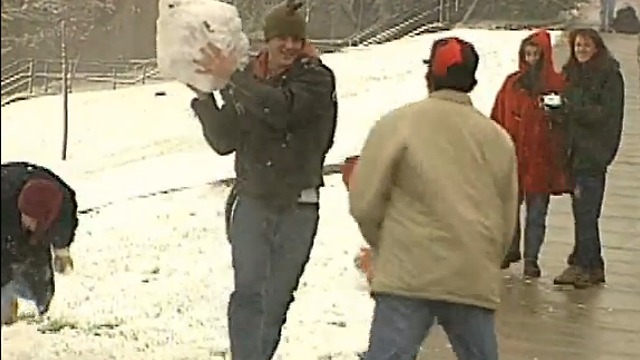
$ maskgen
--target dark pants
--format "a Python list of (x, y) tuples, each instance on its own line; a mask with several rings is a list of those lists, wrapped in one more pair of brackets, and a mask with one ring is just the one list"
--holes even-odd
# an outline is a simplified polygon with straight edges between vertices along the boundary
[(277, 210), (267, 207), (261, 201), (240, 195), (235, 206), (231, 223), (229, 237), (231, 242), (235, 289), (230, 298), (228, 308), (228, 324), (233, 360), (264, 360), (271, 359), (280, 341), (281, 329), (286, 320), (286, 314), (310, 254), (317, 228), (319, 217), (317, 204), (297, 204), (287, 209)]
[(439, 301), (422, 300), (399, 296), (378, 294), (374, 295), (375, 303), (374, 315), (370, 333), (369, 348), (364, 360), (415, 360), (421, 345), (429, 331), (436, 321), (441, 325), (447, 334), (453, 349), (459, 360), (498, 360), (498, 350), (495, 330), (494, 311), (478, 307)]
[(604, 197), (606, 178), (606, 173), (599, 175), (579, 175), (575, 176), (576, 187), (572, 199), (572, 208), (574, 220), (574, 249), (568, 260), (569, 265), (576, 265), (587, 270), (604, 268), (604, 260), (602, 256), (602, 246), (600, 236), (599, 223)]
[[(537, 262), (539, 255), (546, 233), (546, 222), (550, 198), (549, 194), (527, 194), (524, 199), (525, 207), (524, 246), (524, 256), (525, 260)], [(516, 229), (509, 252), (515, 254), (520, 254), (520, 249), (521, 229), (520, 218), (518, 215)]]

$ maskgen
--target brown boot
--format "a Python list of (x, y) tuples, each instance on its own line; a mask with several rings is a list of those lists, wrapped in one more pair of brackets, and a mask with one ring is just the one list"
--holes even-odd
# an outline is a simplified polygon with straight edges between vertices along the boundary
[(577, 266), (569, 266), (559, 275), (555, 279), (554, 277), (553, 283), (556, 285), (573, 285), (577, 289), (583, 289), (588, 287), (592, 285), (590, 273)]
[(570, 265), (560, 274), (554, 278), (553, 283), (556, 285), (572, 285), (574, 282), (577, 275), (577, 267), (574, 265)]
[(579, 269), (579, 272), (573, 284), (576, 289), (585, 289), (594, 285), (594, 284), (591, 277), (590, 272)]
[(595, 268), (597, 269), (592, 269), (590, 272), (590, 279), (593, 285), (605, 284), (606, 280), (604, 268)]

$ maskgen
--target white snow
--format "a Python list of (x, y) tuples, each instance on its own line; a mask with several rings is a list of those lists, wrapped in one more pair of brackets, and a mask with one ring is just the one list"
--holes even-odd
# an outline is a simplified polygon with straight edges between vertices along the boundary
[[(82, 216), (77, 240), (72, 249), (76, 262), (76, 273), (57, 277), (57, 294), (48, 320), (71, 322), (77, 328), (44, 335), (37, 332), (37, 325), (24, 322), (2, 330), (2, 357), (13, 359), (203, 359), (228, 346), (226, 331), (226, 300), (232, 286), (229, 248), (225, 237), (222, 213), (226, 190), (205, 183), (232, 176), (232, 157), (219, 157), (204, 143), (199, 124), (189, 110), (190, 91), (176, 82), (110, 91), (78, 93), (70, 96), (69, 160), (61, 162), (61, 97), (48, 96), (12, 104), (2, 109), (1, 161), (27, 160), (54, 168), (78, 190), (81, 209), (114, 203), (96, 212)], [(339, 122), (335, 145), (326, 161), (333, 164), (358, 151), (370, 127), (384, 112), (426, 95), (422, 59), (427, 56), (433, 39), (454, 34), (475, 44), (480, 55), (479, 84), (471, 97), (482, 112), (489, 113), (496, 92), (507, 74), (516, 69), (518, 44), (530, 32), (457, 29), (449, 32), (403, 39), (384, 45), (350, 49), (342, 53), (323, 55), (323, 60), (334, 69), (338, 80)], [(348, 216), (345, 191), (338, 177), (333, 176), (322, 191), (321, 220), (315, 248), (296, 297), (278, 354), (281, 359), (313, 359), (326, 354), (343, 354), (343, 359), (353, 359), (354, 353), (366, 347), (372, 304), (351, 261), (362, 241), (356, 227)], [(140, 195), (176, 187), (190, 187), (184, 191), (151, 197), (132, 199)], [(166, 91), (166, 96), (153, 96), (159, 90)], [(554, 42), (560, 33), (553, 33)]]
[(237, 57), (237, 69), (243, 69), (248, 61), (249, 51), (249, 41), (247, 37), (242, 31), (242, 24), (237, 9), (233, 5), (219, 1), (209, 0), (160, 0), (159, 5), (159, 16), (157, 20), (156, 47), (158, 67), (160, 72), (184, 83), (189, 84), (202, 91), (212, 91), (222, 89), (227, 81), (196, 73), (198, 67), (192, 60), (203, 58), (199, 49), (206, 47), (208, 42), (215, 45), (225, 53), (232, 53)]

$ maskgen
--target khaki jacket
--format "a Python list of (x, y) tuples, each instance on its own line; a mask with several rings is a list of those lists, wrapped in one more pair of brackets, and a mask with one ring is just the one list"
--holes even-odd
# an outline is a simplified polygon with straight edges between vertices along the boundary
[(500, 264), (511, 241), (516, 224), (517, 204), (517, 166), (513, 144), (507, 133), (473, 106), (468, 94), (447, 90), (433, 92), (427, 99), (406, 105), (384, 116), (370, 132), (353, 175), (349, 194), (350, 210), (367, 242), (374, 251), (375, 276), (372, 283), (372, 292), (460, 303), (495, 309), (499, 303), (501, 283)]

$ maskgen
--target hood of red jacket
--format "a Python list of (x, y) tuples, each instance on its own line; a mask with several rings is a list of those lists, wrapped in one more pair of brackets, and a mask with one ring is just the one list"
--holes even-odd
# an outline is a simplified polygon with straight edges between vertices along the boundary
[(564, 82), (563, 76), (555, 70), (553, 60), (553, 51), (550, 33), (546, 30), (538, 30), (524, 39), (521, 44), (519, 51), (519, 72), (523, 73), (529, 69), (530, 65), (525, 61), (524, 50), (527, 45), (536, 45), (540, 50), (541, 54), (540, 58), (542, 62), (541, 74), (542, 74), (545, 84), (545, 88), (560, 90)]

